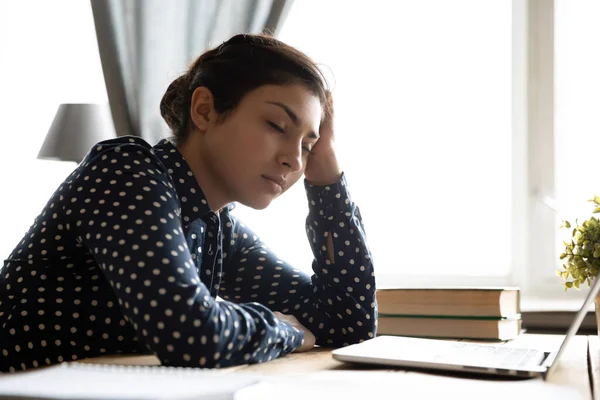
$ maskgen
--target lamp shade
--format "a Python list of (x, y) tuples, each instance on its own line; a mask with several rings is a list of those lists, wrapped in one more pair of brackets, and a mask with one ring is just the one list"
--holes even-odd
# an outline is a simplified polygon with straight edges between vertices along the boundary
[(116, 137), (115, 129), (108, 104), (60, 104), (58, 110), (38, 155), (39, 159), (52, 159), (56, 160), (81, 162), (91, 147), (100, 141)]

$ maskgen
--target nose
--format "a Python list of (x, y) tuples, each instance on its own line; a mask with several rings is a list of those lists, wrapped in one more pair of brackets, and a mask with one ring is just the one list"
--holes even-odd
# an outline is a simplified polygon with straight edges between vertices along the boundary
[(290, 168), (291, 172), (296, 172), (301, 170), (303, 166), (302, 149), (302, 143), (295, 142), (291, 143), (287, 143), (285, 147), (281, 149), (278, 159), (279, 163), (289, 168)]

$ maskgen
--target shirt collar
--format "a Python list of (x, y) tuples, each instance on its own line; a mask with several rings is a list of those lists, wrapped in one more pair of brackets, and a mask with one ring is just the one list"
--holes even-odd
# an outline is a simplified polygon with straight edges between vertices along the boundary
[[(180, 199), (182, 209), (181, 211), (182, 219), (186, 225), (199, 218), (207, 219), (216, 214), (210, 208), (203, 192), (183, 156), (172, 142), (167, 139), (162, 139), (159, 143), (153, 146), (155, 153), (166, 167), (175, 184), (176, 191)], [(233, 207), (229, 205), (225, 208), (230, 211)]]

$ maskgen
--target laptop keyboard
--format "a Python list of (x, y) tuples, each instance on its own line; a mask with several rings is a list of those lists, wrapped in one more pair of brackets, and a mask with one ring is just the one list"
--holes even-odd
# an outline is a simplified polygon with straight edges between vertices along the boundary
[(521, 348), (514, 348), (502, 346), (496, 346), (462, 342), (456, 342), (451, 345), (447, 351), (442, 351), (435, 356), (432, 361), (446, 363), (455, 363), (471, 365), (479, 365), (483, 364), (496, 367), (509, 369), (527, 366), (532, 362), (537, 363), (540, 359), (538, 350)]

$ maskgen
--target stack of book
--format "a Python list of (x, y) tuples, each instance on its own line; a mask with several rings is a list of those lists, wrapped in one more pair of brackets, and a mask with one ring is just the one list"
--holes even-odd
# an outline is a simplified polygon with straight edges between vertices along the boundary
[(378, 289), (376, 293), (379, 308), (378, 327), (377, 335), (391, 335), (438, 338), (449, 338), (507, 340), (517, 337), (521, 332), (520, 291), (518, 287), (440, 287), (438, 288), (400, 288)]

